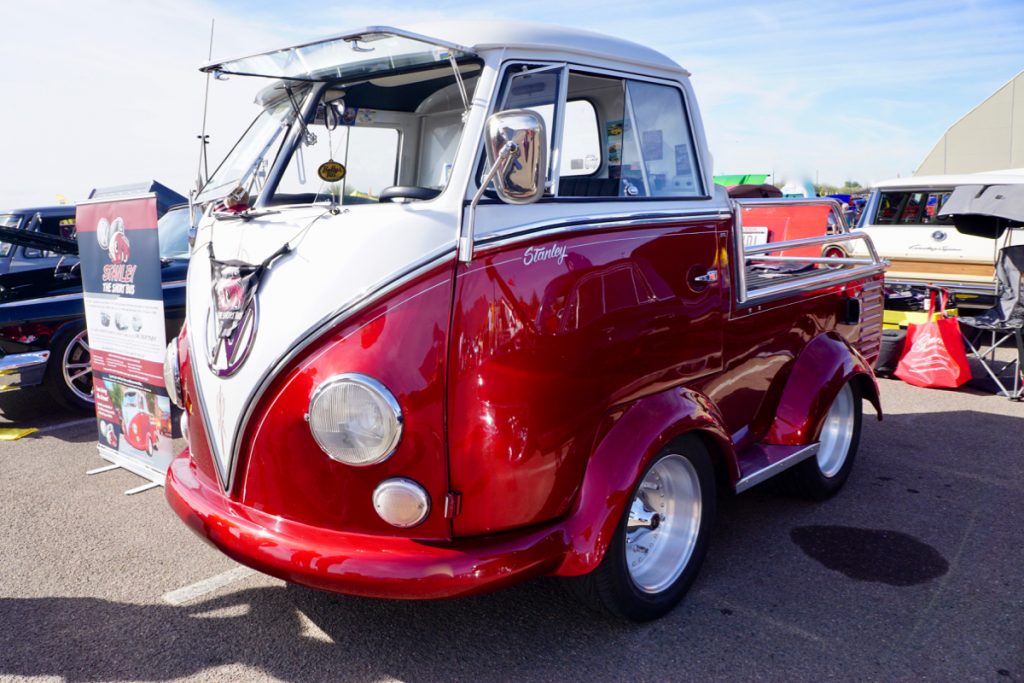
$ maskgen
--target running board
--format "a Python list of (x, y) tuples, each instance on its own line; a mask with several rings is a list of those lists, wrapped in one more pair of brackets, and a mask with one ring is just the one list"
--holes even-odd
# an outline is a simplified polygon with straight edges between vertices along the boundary
[(799, 463), (816, 455), (819, 447), (818, 442), (809, 445), (797, 446), (791, 446), (756, 444), (738, 454), (738, 462), (740, 469), (740, 478), (736, 483), (735, 488), (736, 494), (744, 491)]

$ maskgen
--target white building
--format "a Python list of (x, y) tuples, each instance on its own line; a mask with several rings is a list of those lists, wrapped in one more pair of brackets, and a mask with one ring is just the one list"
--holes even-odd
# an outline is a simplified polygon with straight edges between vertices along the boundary
[(925, 175), (971, 173), (991, 170), (1024, 167), (1024, 71), (1022, 71), (950, 127), (915, 171), (915, 175)]

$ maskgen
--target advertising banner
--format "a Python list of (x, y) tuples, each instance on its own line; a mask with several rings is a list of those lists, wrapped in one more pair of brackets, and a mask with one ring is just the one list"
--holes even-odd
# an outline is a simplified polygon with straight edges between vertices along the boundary
[(155, 195), (78, 204), (76, 219), (97, 420), (100, 457), (162, 485), (172, 456), (172, 412), (163, 377), (163, 362), (166, 343)]

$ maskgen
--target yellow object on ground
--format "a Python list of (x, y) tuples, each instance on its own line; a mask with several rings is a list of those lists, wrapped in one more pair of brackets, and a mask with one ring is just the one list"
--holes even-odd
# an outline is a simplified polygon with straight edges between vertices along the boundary
[(17, 440), (39, 430), (36, 428), (7, 428), (5, 429), (0, 429), (0, 441), (10, 441)]
[[(910, 324), (920, 324), (927, 321), (927, 311), (915, 311), (883, 310), (883, 329), (904, 329)], [(948, 308), (946, 312), (948, 317), (956, 317), (958, 314), (958, 309), (954, 308)], [(933, 314), (933, 320), (938, 320), (941, 314), (937, 311)]]

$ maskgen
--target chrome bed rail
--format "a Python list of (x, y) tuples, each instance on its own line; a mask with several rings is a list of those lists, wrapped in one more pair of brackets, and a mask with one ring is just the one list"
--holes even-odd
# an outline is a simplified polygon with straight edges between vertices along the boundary
[[(734, 224), (733, 241), (734, 252), (743, 256), (737, 259), (734, 274), (736, 300), (742, 306), (749, 306), (780, 298), (784, 295), (798, 293), (809, 293), (826, 286), (866, 278), (883, 272), (889, 264), (879, 256), (869, 236), (861, 231), (851, 231), (837, 201), (832, 199), (814, 198), (810, 199), (733, 199)], [(752, 245), (744, 244), (744, 210), (754, 208), (788, 206), (824, 206), (829, 207), (832, 220), (821, 236)], [(754, 276), (750, 264), (777, 264), (804, 265), (805, 269), (784, 273), (773, 273), (776, 282)], [(868, 257), (824, 256), (826, 247), (835, 246), (850, 254), (843, 244), (860, 241), (864, 244)], [(821, 247), (821, 256), (783, 255), (775, 252), (807, 247)]]

